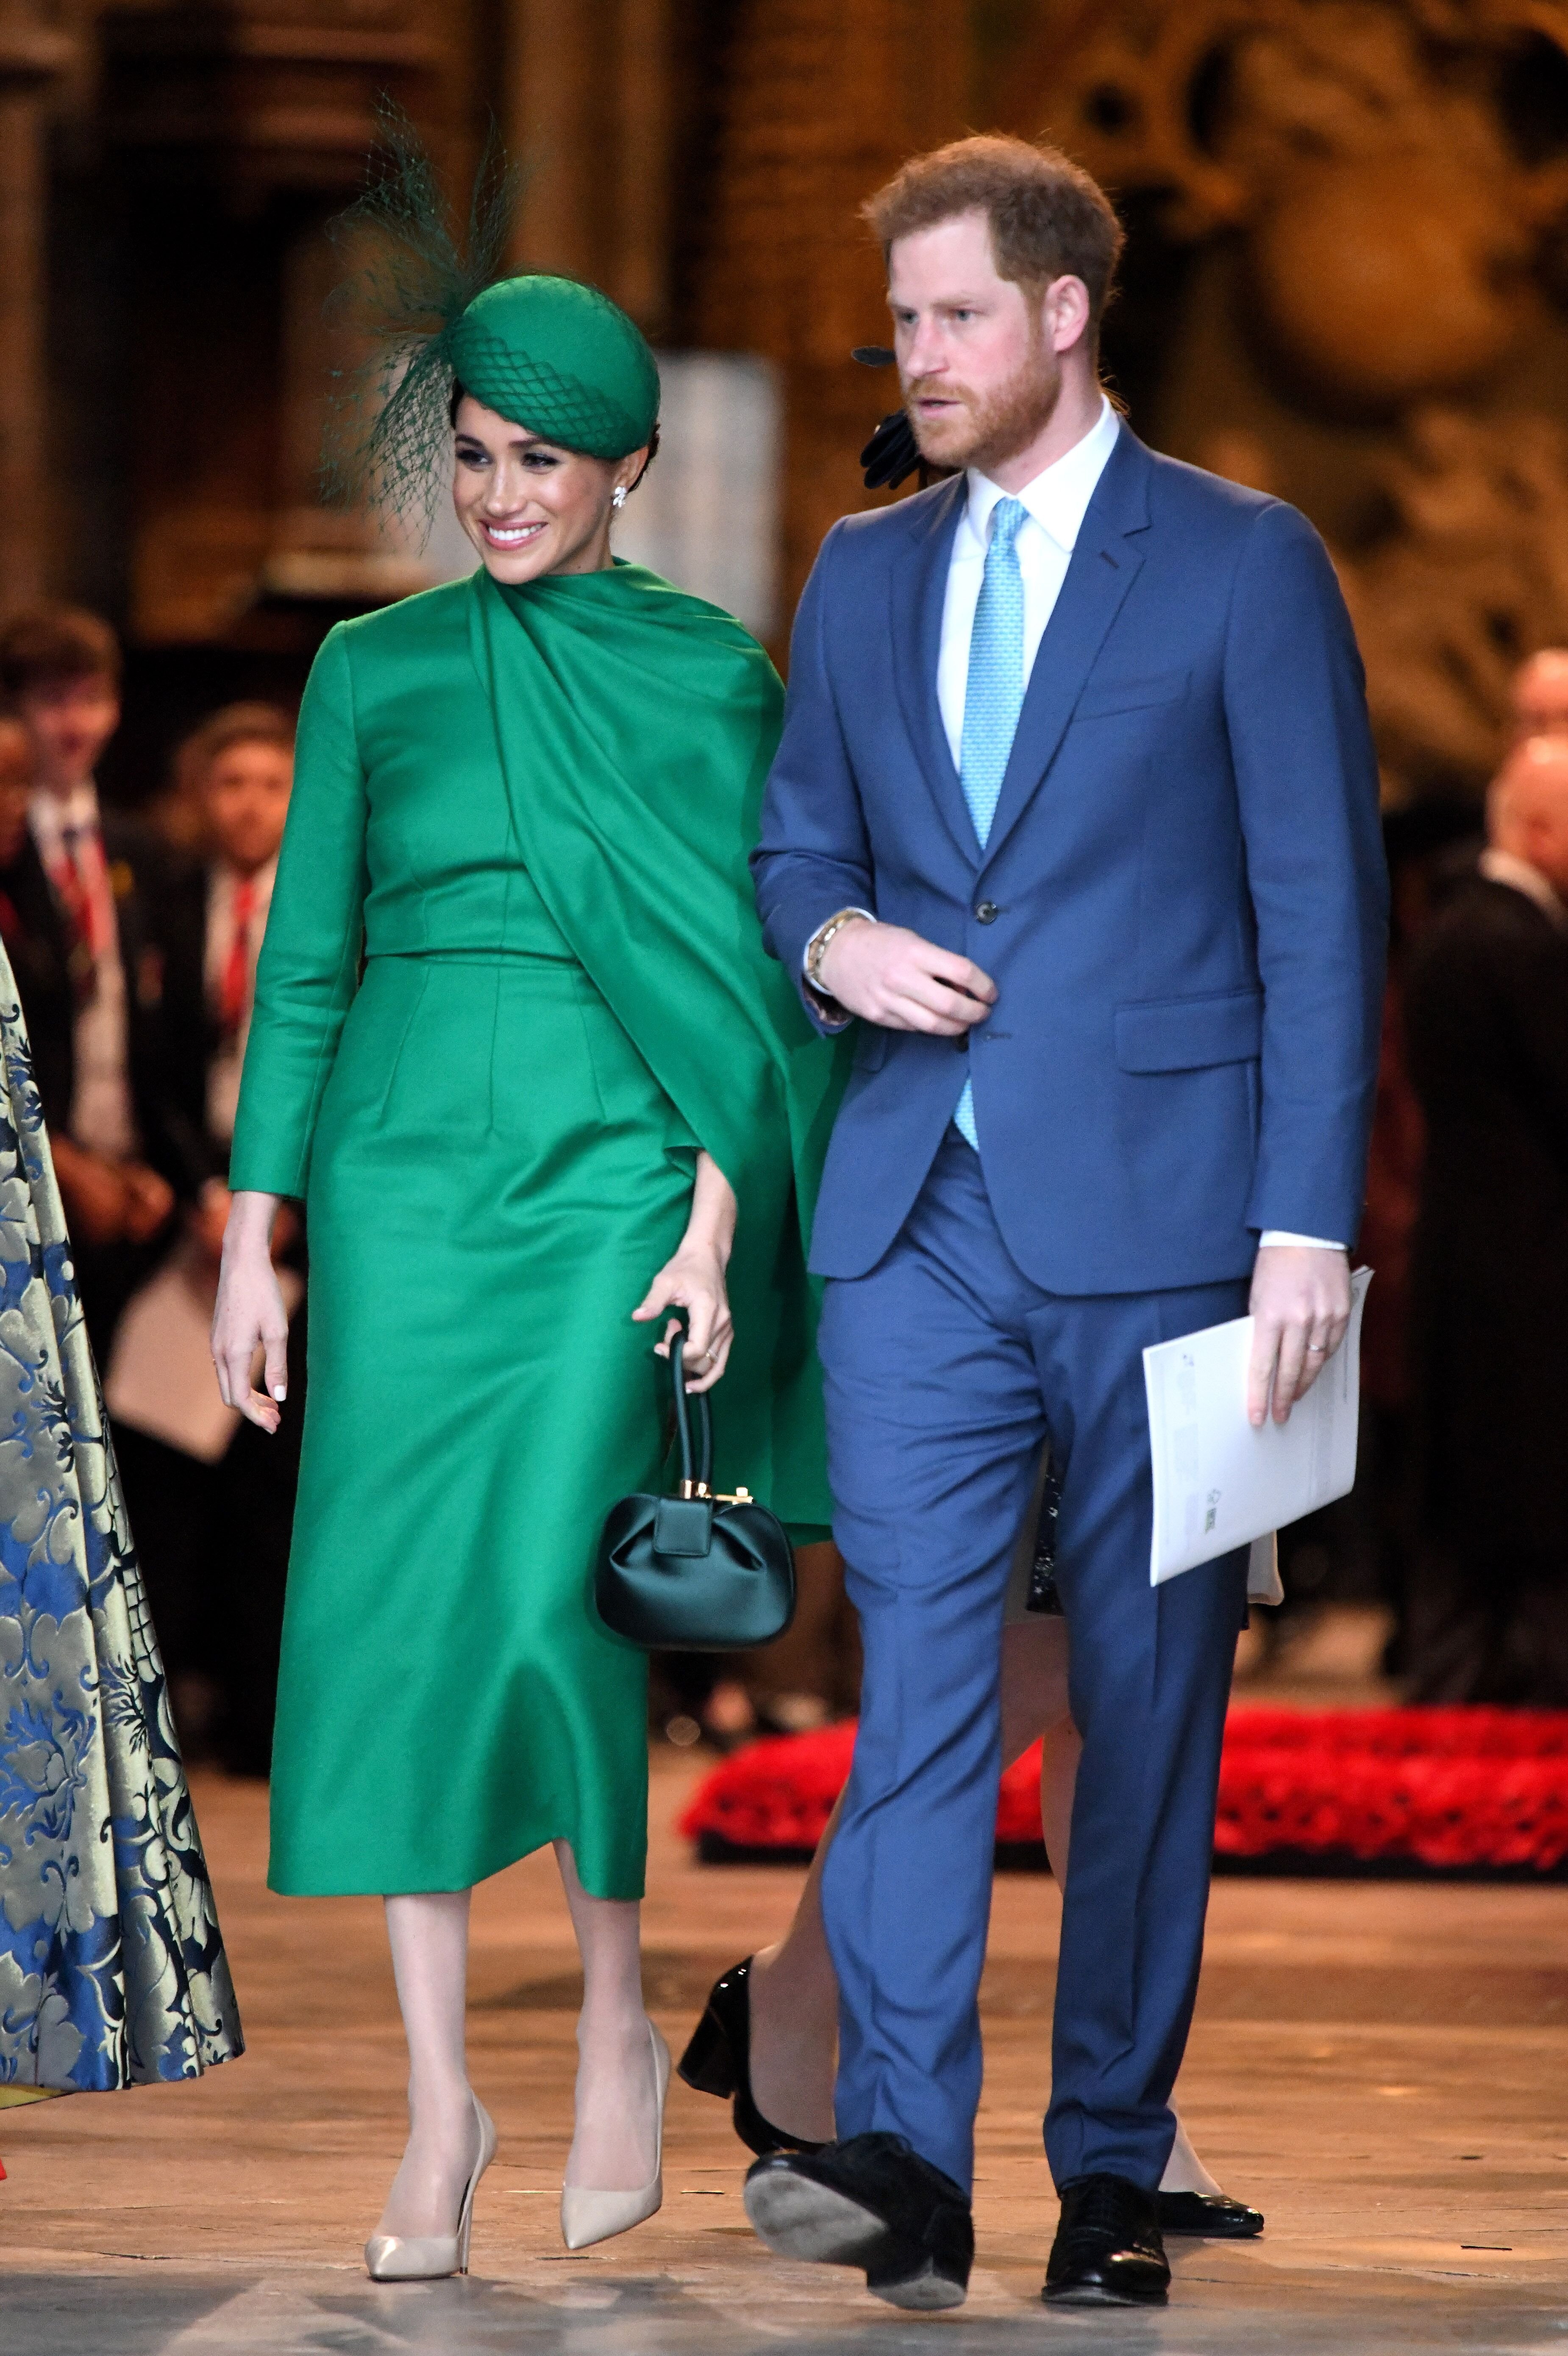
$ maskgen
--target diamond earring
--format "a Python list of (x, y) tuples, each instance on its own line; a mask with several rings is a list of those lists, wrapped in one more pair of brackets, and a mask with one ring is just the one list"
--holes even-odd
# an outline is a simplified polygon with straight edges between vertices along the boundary
[(613, 492), (611, 502), (612, 508), (618, 511), (624, 508), (628, 498), (628, 492), (625, 487), (618, 486)]

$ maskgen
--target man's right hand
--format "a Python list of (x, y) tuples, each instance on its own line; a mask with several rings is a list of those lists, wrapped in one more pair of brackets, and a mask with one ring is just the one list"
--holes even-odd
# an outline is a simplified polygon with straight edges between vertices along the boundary
[(882, 1027), (958, 1038), (987, 1017), (997, 996), (996, 984), (967, 958), (944, 950), (907, 927), (859, 920), (843, 924), (827, 945), (819, 967), (821, 988), (849, 1012)]
[(88, 1246), (107, 1246), (122, 1241), (126, 1235), (128, 1205), (126, 1183), (122, 1166), (77, 1145), (67, 1137), (51, 1140), (54, 1165), (70, 1230), (78, 1241)]

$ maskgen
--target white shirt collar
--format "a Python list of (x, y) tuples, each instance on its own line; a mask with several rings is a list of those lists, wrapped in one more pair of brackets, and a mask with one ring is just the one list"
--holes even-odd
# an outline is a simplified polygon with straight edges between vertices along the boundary
[[(1066, 554), (1073, 552), (1089, 505), (1120, 433), (1120, 417), (1104, 394), (1098, 421), (1079, 442), (1015, 494), (1030, 515)], [(970, 525), (983, 548), (987, 543), (992, 515), (999, 500), (1010, 495), (985, 475), (971, 468), (967, 476), (967, 513)]]
[(1478, 864), (1480, 873), (1487, 880), (1514, 889), (1533, 902), (1559, 930), (1568, 929), (1568, 909), (1546, 876), (1522, 858), (1495, 847), (1488, 847), (1481, 855)]
[(31, 810), (35, 832), (49, 841), (59, 842), (68, 830), (97, 827), (101, 822), (100, 808), (94, 780), (87, 779), (62, 797), (47, 788), (40, 788), (32, 797)]

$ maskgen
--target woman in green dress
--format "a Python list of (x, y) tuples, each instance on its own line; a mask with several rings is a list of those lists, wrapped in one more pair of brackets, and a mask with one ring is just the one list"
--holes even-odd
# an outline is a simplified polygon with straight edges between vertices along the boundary
[[(473, 2190), (494, 2139), (465, 2073), (462, 2001), (471, 1884), (553, 1841), (585, 1965), (575, 2134), (565, 2169), (562, 2228), (572, 2247), (625, 2230), (659, 2206), (660, 2125), (669, 2057), (643, 2011), (637, 1944), (647, 1804), (645, 1661), (596, 1621), (589, 1580), (598, 1525), (619, 1494), (660, 1485), (660, 1335), (685, 1312), (693, 1389), (713, 1387), (719, 1465), (797, 1525), (828, 1520), (799, 1205), (810, 1203), (831, 1113), (832, 1065), (757, 934), (746, 863), (782, 694), (765, 653), (730, 616), (610, 554), (610, 521), (647, 465), (657, 430), (658, 370), (637, 328), (606, 297), (575, 282), (531, 276), (492, 284), (450, 320), (416, 364), (449, 402), (456, 512), (481, 561), (474, 575), (335, 628), (314, 666), (301, 714), (298, 766), (245, 1060), (214, 1353), (225, 1398), (273, 1430), (284, 1401), (285, 1323), (267, 1247), (279, 1200), (305, 1197), (311, 1249), (310, 1377), (274, 1742), (270, 1885), (280, 1892), (383, 1894), (411, 2061), (411, 2137), (366, 2261), (380, 2277), (443, 2274), (465, 2266)], [(265, 1348), (265, 1396), (250, 1384), (256, 1346)]]

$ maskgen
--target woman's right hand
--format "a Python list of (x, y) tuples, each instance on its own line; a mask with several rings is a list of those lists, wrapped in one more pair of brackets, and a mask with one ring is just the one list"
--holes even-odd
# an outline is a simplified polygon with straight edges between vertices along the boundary
[[(225, 1231), (210, 1346), (223, 1402), (271, 1434), (277, 1430), (286, 1393), (286, 1350), (288, 1320), (271, 1256), (271, 1236), (282, 1199), (275, 1194), (246, 1190), (233, 1194)], [(251, 1370), (258, 1346), (264, 1351), (266, 1394), (252, 1388)]]

